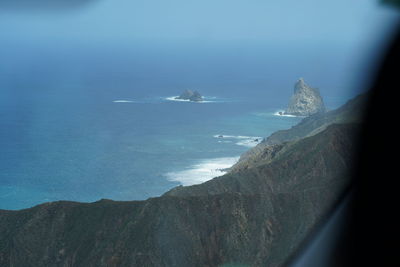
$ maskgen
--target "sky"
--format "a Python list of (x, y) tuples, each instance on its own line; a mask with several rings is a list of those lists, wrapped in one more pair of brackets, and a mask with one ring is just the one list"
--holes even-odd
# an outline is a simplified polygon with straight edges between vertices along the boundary
[[(381, 5), (378, 0), (345, 0), (331, 1), (309, 0), (204, 0), (200, 1), (184, 0), (73, 0), (38, 0), (34, 6), (27, 0), (1, 0), (0, 6), (0, 86), (15, 92), (14, 84), (26, 79), (26, 84), (32, 84), (32, 78), (45, 80), (50, 85), (52, 81), (59, 86), (61, 79), (81, 82), (106, 73), (110, 77), (117, 71), (114, 81), (101, 81), (111, 86), (118, 80), (127, 84), (133, 81), (130, 77), (138, 74), (136, 81), (144, 78), (148, 81), (185, 74), (187, 81), (183, 81), (176, 87), (201, 86), (193, 82), (218, 77), (234, 80), (242, 74), (243, 84), (252, 79), (262, 88), (267, 76), (275, 76), (275, 80), (282, 80), (281, 88), (290, 88), (295, 79), (305, 75), (324, 90), (329, 91), (340, 86), (334, 79), (351, 85), (351, 79), (368, 80), (351, 74), (355, 72), (365, 73), (365, 66), (374, 66), (370, 62), (378, 57), (387, 41), (387, 37), (397, 23), (399, 12), (393, 8)], [(290, 67), (293, 75), (289, 77), (279, 78)], [(226, 85), (231, 88), (239, 80)], [(276, 88), (276, 82), (268, 87)], [(236, 90), (242, 90), (244, 84)]]
[[(94, 0), (82, 1), (82, 5), (67, 6), (63, 5), (56, 6), (52, 5), (48, 8), (30, 8), (25, 0), (4, 1), (8, 2), (21, 3), (12, 5), (0, 4), (0, 39), (12, 42), (46, 42), (114, 44), (134, 44), (140, 42), (148, 43), (201, 42), (215, 43), (224, 42), (275, 43), (336, 43), (366, 41), (382, 31), (382, 27), (392, 20), (396, 13), (393, 9), (381, 5), (376, 1), (345, 0), (331, 1), (307, 0), (298, 1), (288, 0), (205, 0), (201, 1), (173, 0), (166, 1), (162, 0)], [(46, 0), (41, 0), (45, 7)], [(51, 2), (64, 2), (60, 0)]]

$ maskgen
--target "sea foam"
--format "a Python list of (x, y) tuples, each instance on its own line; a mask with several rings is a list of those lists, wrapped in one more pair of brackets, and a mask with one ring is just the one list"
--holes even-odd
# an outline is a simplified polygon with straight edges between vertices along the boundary
[(284, 111), (280, 110), (281, 111), (277, 111), (272, 115), (283, 117), (299, 117), (301, 116), (297, 116), (288, 114), (284, 114)]
[(236, 163), (239, 159), (239, 157), (224, 157), (222, 158), (206, 159), (198, 162), (198, 163), (191, 166), (185, 170), (174, 172), (170, 172), (165, 175), (168, 180), (178, 182), (185, 186), (203, 183), (216, 177), (224, 175), (227, 171), (223, 169), (229, 168)]
[(261, 142), (263, 138), (262, 137), (252, 136), (244, 136), (240, 135), (236, 136), (232, 135), (225, 135), (219, 134), (221, 135), (215, 135), (212, 137), (220, 139), (222, 139), (217, 142), (222, 143), (226, 143), (235, 142), (236, 145), (243, 146), (250, 148), (255, 146)]
[(168, 97), (165, 97), (165, 100), (171, 101), (184, 102), (191, 102), (190, 100), (186, 99), (180, 99), (176, 98), (180, 96), (178, 96), (172, 96)]
[[(221, 102), (223, 101), (220, 101), (214, 100), (218, 98), (215, 97), (211, 97), (205, 96), (202, 98), (205, 100), (201, 101), (191, 101), (187, 99), (178, 99), (176, 98), (180, 96), (168, 96), (170, 97), (165, 97), (164, 100), (171, 101), (182, 102), (199, 103), (197, 104), (208, 103), (214, 103)], [(213, 100), (209, 100), (211, 99), (215, 99)]]
[(117, 103), (132, 103), (135, 101), (129, 100), (115, 100), (112, 102)]

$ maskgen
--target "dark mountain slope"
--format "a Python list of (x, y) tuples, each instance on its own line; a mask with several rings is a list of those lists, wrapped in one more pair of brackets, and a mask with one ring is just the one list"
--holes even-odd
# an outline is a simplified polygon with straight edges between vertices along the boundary
[(192, 196), (218, 194), (229, 192), (238, 192), (244, 194), (272, 194), (292, 192), (297, 190), (310, 189), (311, 187), (324, 187), (329, 186), (333, 183), (342, 183), (347, 184), (348, 180), (346, 173), (351, 166), (352, 152), (355, 148), (354, 136), (358, 127), (358, 124), (333, 124), (324, 131), (316, 135), (293, 142), (284, 143), (281, 150), (284, 151), (277, 156), (272, 160), (261, 160), (251, 168), (215, 178), (203, 184), (185, 187), (181, 186), (173, 189), (165, 194), (171, 196)]
[(351, 124), (335, 125), (313, 136), (291, 143), (284, 152), (269, 162), (261, 162), (255, 167), (214, 179), (201, 185), (189, 187), (179, 187), (163, 196), (145, 201), (119, 202), (104, 200), (89, 204), (69, 202), (54, 202), (19, 211), (0, 211), (0, 266), (207, 266), (220, 266), (231, 263), (253, 266), (281, 266), (298, 247), (308, 234), (326, 215), (338, 201), (350, 182), (348, 173), (353, 149), (353, 136), (357, 126)]
[(291, 129), (278, 131), (274, 133), (270, 136), (264, 140), (266, 144), (270, 145), (298, 139), (315, 134), (322, 131), (328, 126), (334, 123), (347, 123), (360, 122), (364, 114), (365, 106), (368, 99), (368, 94), (362, 94), (350, 100), (345, 104), (337, 109), (329, 111), (325, 113), (321, 113), (315, 114), (305, 118), (298, 124), (292, 127)]
[(277, 153), (280, 153), (283, 147), (281, 143), (297, 140), (305, 137), (314, 135), (322, 131), (331, 124), (335, 123), (339, 124), (344, 123), (356, 123), (361, 122), (364, 114), (365, 105), (368, 100), (368, 94), (362, 94), (351, 100), (339, 108), (328, 112), (315, 114), (305, 118), (298, 124), (289, 129), (277, 131), (264, 140), (259, 144), (242, 155), (238, 163), (231, 167), (230, 172), (234, 172), (251, 167), (258, 163), (255, 163), (261, 159), (270, 160), (275, 157)]

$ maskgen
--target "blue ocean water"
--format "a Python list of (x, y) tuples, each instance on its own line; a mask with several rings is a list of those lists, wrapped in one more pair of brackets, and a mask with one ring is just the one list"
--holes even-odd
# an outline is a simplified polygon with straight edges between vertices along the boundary
[[(294, 65), (279, 63), (274, 54), (257, 57), (249, 53), (205, 53), (189, 57), (194, 52), (180, 53), (175, 51), (157, 55), (126, 58), (115, 55), (89, 56), (87, 52), (71, 58), (61, 53), (56, 58), (51, 55), (39, 61), (30, 58), (30, 62), (37, 62), (37, 67), (23, 68), (23, 61), (12, 71), (4, 69), (0, 81), (3, 96), (0, 100), (0, 171), (0, 209), (23, 209), (46, 201), (67, 200), (90, 202), (105, 198), (117, 200), (139, 200), (160, 195), (175, 186), (198, 183), (222, 174), (220, 170), (233, 164), (241, 154), (276, 130), (289, 128), (302, 118), (276, 116), (276, 112), (285, 108), (293, 89), (293, 85), (302, 72), (308, 76), (311, 84), (319, 84), (327, 106), (335, 109), (350, 97), (335, 78), (330, 83), (324, 79), (333, 73), (343, 81), (343, 66), (347, 61), (337, 62), (338, 57), (331, 53), (327, 59), (311, 60), (301, 53), (296, 60), (291, 57), (286, 62), (298, 62)], [(171, 100), (172, 96), (180, 94), (184, 89), (196, 89), (206, 96), (206, 103), (192, 103)], [(317, 61), (328, 62), (329, 57), (336, 59), (327, 65), (326, 73), (311, 75)], [(334, 86), (339, 89), (336, 93), (327, 89)], [(274, 72), (271, 64), (278, 68), (288, 67)]]

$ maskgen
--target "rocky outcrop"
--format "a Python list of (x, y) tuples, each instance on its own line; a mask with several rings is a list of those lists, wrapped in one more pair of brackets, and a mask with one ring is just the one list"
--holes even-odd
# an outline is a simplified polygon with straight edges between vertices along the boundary
[(300, 78), (295, 85), (294, 92), (291, 98), (288, 106), (284, 114), (287, 115), (304, 116), (308, 116), (316, 113), (325, 112), (326, 109), (324, 105), (323, 100), (320, 94), (318, 89), (309, 87), (305, 82), (303, 78)]
[(199, 102), (203, 101), (203, 98), (199, 92), (190, 90), (185, 90), (181, 95), (175, 98), (175, 99), (188, 100), (195, 102)]
[(283, 143), (291, 142), (320, 133), (330, 125), (336, 123), (340, 124), (351, 123), (359, 123), (363, 120), (364, 110), (368, 98), (368, 94), (361, 94), (337, 109), (322, 113), (318, 113), (304, 118), (301, 122), (289, 129), (276, 131), (253, 148), (242, 154), (238, 162), (230, 168), (229, 172), (234, 172), (242, 169), (246, 169), (257, 164), (260, 159), (273, 159), (283, 148)]

